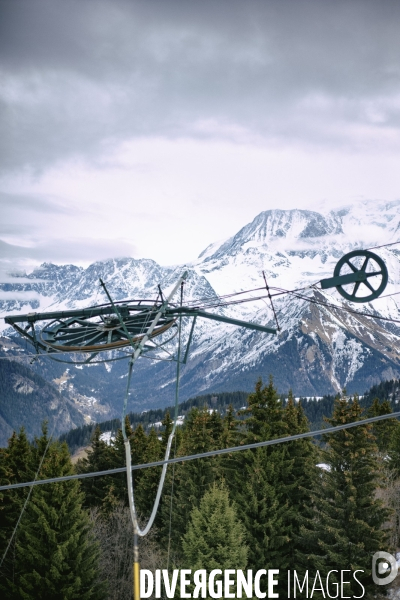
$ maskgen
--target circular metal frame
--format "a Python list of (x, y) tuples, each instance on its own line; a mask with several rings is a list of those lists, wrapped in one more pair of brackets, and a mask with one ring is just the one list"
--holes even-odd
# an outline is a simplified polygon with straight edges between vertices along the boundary
[[(388, 282), (388, 273), (387, 268), (383, 260), (377, 255), (367, 250), (355, 250), (343, 256), (336, 265), (334, 272), (335, 277), (343, 276), (345, 274), (341, 271), (346, 265), (354, 273), (363, 273), (365, 278), (363, 281), (358, 281), (354, 283), (343, 285), (354, 285), (352, 293), (348, 293), (341, 285), (336, 286), (337, 291), (346, 299), (352, 302), (363, 303), (374, 300), (382, 294)], [(367, 286), (371, 293), (366, 296), (356, 296), (361, 285)], [(380, 285), (375, 289), (368, 280), (368, 278), (380, 276)], [(350, 259), (363, 256), (364, 260), (361, 268), (356, 267)], [(378, 266), (378, 270), (368, 271), (366, 270), (373, 260)]]
[[(118, 350), (132, 344), (137, 344), (146, 334), (151, 323), (153, 311), (142, 311), (137, 314), (121, 316), (125, 327), (123, 327), (117, 315), (110, 311), (110, 315), (82, 318), (74, 317), (66, 320), (58, 319), (51, 322), (40, 331), (39, 337), (42, 344), (55, 351), (62, 352), (80, 352), (89, 353), (94, 352)], [(168, 331), (176, 323), (176, 318), (162, 317), (150, 336), (150, 340)]]

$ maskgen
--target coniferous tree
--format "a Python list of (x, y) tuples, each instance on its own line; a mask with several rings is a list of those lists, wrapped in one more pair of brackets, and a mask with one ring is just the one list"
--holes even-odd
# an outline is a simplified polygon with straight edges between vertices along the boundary
[[(254, 570), (265, 568), (275, 568), (278, 563), (283, 571), (288, 567), (284, 562), (284, 548), (289, 541), (288, 512), (290, 508), (288, 504), (286, 481), (290, 473), (292, 464), (287, 455), (284, 443), (275, 446), (259, 448), (240, 453), (235, 457), (237, 478), (233, 498), (237, 504), (246, 529), (249, 548), (249, 566)], [(287, 436), (288, 426), (284, 419), (284, 413), (281, 402), (271, 377), (268, 385), (264, 387), (260, 378), (256, 385), (255, 392), (249, 395), (246, 413), (250, 415), (246, 422), (245, 444)]]
[[(164, 543), (168, 543), (171, 519), (171, 547), (174, 552), (179, 552), (181, 548), (181, 539), (186, 530), (189, 515), (194, 506), (198, 506), (201, 498), (205, 492), (220, 476), (219, 462), (213, 458), (204, 458), (204, 459), (177, 464), (175, 470), (171, 469), (168, 471), (160, 514), (159, 526)], [(199, 410), (195, 408), (188, 414), (178, 449), (178, 455), (187, 455), (209, 451), (215, 448), (213, 438), (210, 415), (206, 409)], [(173, 490), (173, 510), (171, 515), (171, 500), (172, 478), (174, 479)]]
[[(0, 492), (0, 561), (2, 561), (0, 575), (0, 588), (1, 596), (5, 598), (12, 597), (11, 585), (15, 577), (16, 566), (15, 559), (15, 548), (19, 533), (19, 529), (13, 534), (26, 499), (29, 493), (29, 488), (22, 488)], [(34, 460), (32, 450), (23, 427), (19, 433), (14, 432), (8, 442), (8, 447), (0, 449), (0, 479), (1, 485), (5, 485), (24, 482), (25, 481), (33, 481), (37, 467)]]
[[(98, 471), (109, 470), (112, 466), (112, 449), (101, 437), (102, 433), (98, 425), (94, 432), (90, 449), (86, 458), (82, 459), (77, 462), (76, 468), (79, 473), (89, 473)], [(85, 494), (85, 506), (90, 507), (100, 506), (107, 495), (110, 482), (107, 477), (95, 477), (82, 479), (82, 487)]]
[(172, 431), (173, 425), (173, 421), (171, 418), (169, 411), (167, 411), (163, 420), (162, 423), (164, 430), (163, 429), (161, 444), (163, 453), (166, 453), (165, 452), (168, 442), (169, 437)]
[[(137, 511), (145, 518), (150, 516), (156, 496), (161, 474), (162, 467), (154, 467), (144, 469), (139, 482), (135, 487), (135, 496), (137, 504)], [(161, 459), (161, 443), (157, 435), (155, 428), (151, 428), (147, 441), (146, 450), (143, 462), (148, 463), (155, 462)]]
[[(372, 431), (376, 439), (376, 442), (380, 453), (386, 455), (393, 445), (393, 442), (397, 432), (400, 431), (400, 424), (397, 420), (392, 418), (393, 419), (387, 419), (374, 423)], [(388, 400), (384, 400), (380, 403), (379, 399), (375, 398), (367, 412), (368, 417), (380, 416), (392, 413), (392, 408)]]
[(270, 376), (268, 385), (263, 387), (263, 383), (261, 378), (257, 381), (254, 393), (250, 394), (247, 400), (247, 407), (246, 412), (250, 415), (246, 422), (247, 435), (246, 440), (247, 443), (272, 439), (285, 436), (288, 430), (287, 425), (284, 420), (284, 414), (282, 404), (278, 393), (274, 386), (272, 376)]
[[(23, 427), (19, 433), (14, 432), (8, 442), (8, 447), (0, 449), (0, 476), (2, 485), (10, 484), (33, 480), (35, 473), (35, 465), (31, 447)], [(0, 493), (1, 502), (0, 519), (0, 540), (8, 539), (11, 530), (17, 519), (26, 497), (28, 493), (28, 488), (21, 488), (23, 489), (9, 490)]]
[(187, 531), (183, 538), (183, 561), (185, 566), (194, 570), (205, 569), (209, 572), (214, 569), (240, 569), (245, 570), (247, 563), (247, 555), (248, 549), (245, 542), (245, 529), (238, 516), (235, 506), (230, 502), (228, 489), (222, 484), (214, 484), (203, 496), (198, 507), (194, 507), (190, 514)]
[[(11, 591), (9, 598), (25, 600), (32, 600), (37, 598), (57, 600), (104, 598), (104, 590), (97, 583), (99, 550), (91, 535), (89, 517), (82, 507), (83, 497), (78, 480), (73, 480), (34, 487), (20, 524), (15, 550), (15, 560), (16, 566), (13, 579), (8, 581)], [(55, 442), (48, 443), (47, 430), (36, 442), (34, 453), (39, 454), (39, 450), (48, 447), (40, 472), (42, 478), (58, 477), (73, 474), (73, 469), (66, 444)]]
[[(130, 443), (131, 447), (132, 465), (137, 465), (142, 464), (146, 462), (146, 456), (148, 439), (146, 435), (142, 425), (140, 423), (134, 431), (131, 437)], [(139, 488), (140, 484), (140, 481), (144, 474), (145, 470), (140, 469), (133, 471), (133, 478), (135, 489)]]
[(236, 485), (231, 492), (238, 507), (238, 513), (246, 529), (246, 541), (249, 548), (248, 559), (249, 567), (256, 571), (262, 568), (275, 568), (280, 562), (280, 551), (287, 538), (284, 533), (284, 519), (285, 507), (280, 504), (280, 496), (274, 482), (275, 473), (275, 466), (268, 456), (264, 448), (259, 448), (240, 453), (241, 457), (238, 466)]
[(220, 445), (224, 430), (224, 425), (223, 420), (220, 414), (217, 410), (213, 410), (210, 414), (208, 425), (208, 427), (211, 436), (212, 444), (215, 448), (219, 447)]
[[(288, 442), (283, 444), (286, 455), (286, 459), (291, 465), (283, 482), (284, 493), (287, 503), (288, 509), (285, 516), (289, 539), (288, 544), (284, 547), (285, 563), (289, 566), (295, 564), (295, 558), (298, 552), (302, 550), (302, 545), (300, 533), (300, 524), (311, 502), (314, 482), (316, 478), (317, 470), (316, 466), (318, 453), (315, 446), (310, 438), (306, 438)], [(289, 391), (288, 401), (284, 410), (283, 420), (287, 425), (289, 435), (308, 432), (309, 427), (300, 402), (296, 405), (292, 392)]]
[[(223, 420), (223, 428), (219, 440), (218, 447), (223, 448), (227, 448), (239, 445), (241, 439), (238, 429), (239, 422), (235, 416), (235, 412), (232, 405), (229, 406)], [(232, 454), (219, 456), (219, 469), (231, 492), (234, 496), (234, 491), (237, 473), (236, 474), (237, 463)]]
[[(386, 546), (387, 533), (381, 528), (389, 515), (375, 495), (380, 480), (379, 467), (377, 460), (377, 448), (371, 425), (365, 424), (324, 436), (327, 447), (323, 454), (323, 459), (329, 468), (322, 469), (317, 479), (313, 495), (313, 505), (308, 517), (301, 526), (301, 530), (305, 551), (298, 554), (298, 563), (305, 569), (319, 570), (324, 577), (331, 570), (351, 569), (351, 571), (362, 570), (357, 576), (367, 589), (372, 586), (371, 573), (372, 555)], [(348, 402), (343, 396), (336, 400), (333, 416), (326, 421), (332, 426), (362, 420), (362, 411), (357, 397)], [(344, 594), (359, 596), (361, 587), (352, 579), (344, 588)]]
[[(107, 477), (107, 500), (106, 504), (110, 508), (121, 502), (128, 507), (127, 478), (124, 472)], [(110, 468), (115, 468), (124, 467), (126, 463), (125, 443), (123, 438), (122, 429), (118, 429), (115, 440), (111, 447), (110, 458)], [(125, 416), (125, 431), (129, 440), (132, 440), (133, 432), (128, 416)]]
[(238, 421), (235, 417), (235, 412), (233, 408), (232, 404), (230, 404), (225, 415), (223, 419), (223, 428), (222, 433), (220, 437), (222, 443), (221, 448), (228, 448), (234, 446), (238, 443)]
[[(308, 510), (311, 502), (314, 482), (316, 474), (317, 452), (313, 442), (309, 439), (302, 439), (282, 444), (284, 470), (276, 482), (281, 492), (281, 503), (285, 508), (282, 515), (282, 528), (287, 538), (287, 542), (279, 550), (279, 556), (280, 564), (284, 566), (279, 581), (279, 592), (284, 593), (287, 589), (287, 571), (296, 565), (298, 553), (303, 551), (303, 543), (300, 528), (302, 521)], [(308, 423), (300, 403), (296, 404), (291, 390), (283, 414), (283, 419), (287, 426), (287, 435), (293, 435), (309, 431)]]
[(390, 441), (390, 445), (388, 451), (388, 456), (390, 457), (389, 466), (394, 472), (396, 477), (400, 477), (400, 427), (397, 427), (393, 433)]

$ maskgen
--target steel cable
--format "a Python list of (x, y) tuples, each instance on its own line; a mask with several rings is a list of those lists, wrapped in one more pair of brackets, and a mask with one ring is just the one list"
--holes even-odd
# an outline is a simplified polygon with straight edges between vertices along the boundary
[(321, 302), (313, 298), (309, 298), (294, 292), (288, 291), (286, 292), (300, 299), (310, 303), (335, 310), (339, 312), (347, 312), (352, 314), (385, 321), (387, 322), (400, 323), (400, 320), (367, 313), (358, 311), (348, 308), (341, 306), (337, 306), (333, 304)]
[[(396, 418), (400, 417), (400, 411), (392, 413), (373, 417), (333, 427), (302, 433), (280, 438), (238, 446), (237, 446), (169, 459), (136, 465), (131, 466), (131, 471), (185, 462), (195, 460), (257, 448), (269, 446), (327, 434), (332, 434), (337, 432), (343, 430), (362, 425), (366, 425), (390, 418)], [(126, 467), (112, 469), (90, 473), (83, 473), (74, 475), (22, 483), (0, 486), (0, 490), (14, 489), (34, 485), (40, 485), (63, 481), (109, 475), (126, 471)]]
[[(122, 414), (122, 432), (124, 440), (125, 450), (128, 493), (130, 512), (134, 530), (134, 534), (143, 537), (148, 533), (154, 522), (157, 512), (164, 484), (170, 451), (176, 428), (178, 412), (179, 384), (180, 368), (181, 334), (181, 317), (179, 326), (177, 370), (176, 390), (175, 395), (175, 415), (173, 428), (168, 440), (162, 471), (153, 508), (147, 524), (143, 530), (139, 527), (134, 499), (132, 474), (130, 441), (126, 434), (125, 419), (128, 398), (133, 365), (136, 360), (140, 355), (143, 347), (156, 325), (159, 319), (165, 311), (169, 302), (183, 282), (188, 274), (185, 272), (173, 289), (167, 299), (160, 308), (147, 331), (130, 360), (127, 385)], [(181, 303), (182, 301), (182, 291), (181, 293)]]

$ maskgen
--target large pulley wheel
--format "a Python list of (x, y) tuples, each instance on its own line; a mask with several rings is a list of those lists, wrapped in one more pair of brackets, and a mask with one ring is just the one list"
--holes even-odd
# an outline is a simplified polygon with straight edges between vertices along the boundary
[(377, 255), (367, 250), (356, 250), (347, 254), (340, 259), (335, 267), (333, 281), (335, 280), (335, 286), (338, 292), (346, 299), (352, 302), (362, 303), (372, 301), (382, 294), (388, 282), (388, 273), (387, 268), (383, 260)]
[[(137, 315), (131, 315), (123, 317), (124, 328), (116, 314), (92, 318), (73, 318), (53, 321), (40, 331), (40, 340), (47, 347), (60, 352), (97, 352), (111, 350), (117, 350), (125, 346), (139, 342), (147, 332), (152, 320), (148, 313), (144, 312)], [(169, 317), (161, 317), (150, 335), (150, 339), (161, 335), (174, 325), (176, 319)]]

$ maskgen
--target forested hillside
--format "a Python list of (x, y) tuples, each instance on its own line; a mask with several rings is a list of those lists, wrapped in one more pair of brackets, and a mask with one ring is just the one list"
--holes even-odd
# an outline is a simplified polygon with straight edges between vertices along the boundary
[[(230, 404), (235, 411), (237, 420), (246, 418), (240, 414), (240, 410), (246, 403), (248, 393), (241, 391), (197, 396), (179, 404), (179, 415), (186, 416), (190, 409), (194, 407), (217, 410), (221, 415), (225, 415)], [(102, 433), (107, 432), (113, 434), (122, 426), (119, 418), (81, 426), (62, 434), (59, 440), (66, 441), (71, 452), (88, 445), (97, 425)], [(326, 425), (324, 419), (332, 414), (335, 396), (327, 395), (321, 398), (300, 398), (301, 405), (311, 430), (321, 429)], [(360, 405), (365, 408), (371, 406), (374, 399), (388, 400), (393, 411), (398, 410), (398, 404), (400, 397), (400, 380), (391, 380), (379, 384), (368, 390), (360, 400)], [(151, 410), (138, 413), (133, 412), (129, 413), (129, 418), (133, 428), (140, 424), (148, 431), (155, 423), (159, 424), (164, 419), (167, 412), (173, 415), (174, 410), (171, 406), (164, 409)], [(284, 404), (287, 400), (287, 396), (281, 393), (280, 398)]]
[[(392, 419), (372, 425), (364, 425), (325, 436), (321, 445), (310, 438), (267, 447), (177, 464), (168, 471), (154, 531), (141, 545), (141, 568), (236, 569), (296, 569), (299, 574), (317, 567), (322, 574), (357, 565), (360, 581), (372, 598), (377, 592), (371, 580), (371, 555), (383, 547), (390, 550), (398, 547), (400, 514), (397, 499), (400, 486), (400, 422)], [(125, 473), (35, 487), (1, 569), (2, 598), (39, 598), (45, 586), (62, 589), (66, 598), (75, 585), (82, 598), (129, 599), (132, 591), (132, 541)], [(272, 381), (265, 385), (260, 380), (243, 405), (240, 416), (229, 406), (222, 415), (203, 406), (213, 398), (196, 398), (187, 410), (183, 426), (178, 429), (172, 455), (180, 456), (285, 436), (307, 431), (309, 424), (301, 403), (296, 402), (292, 395), (283, 403)], [(7, 447), (0, 450), (0, 484), (32, 480), (44, 454), (38, 477), (43, 478), (75, 472), (88, 473), (125, 466), (123, 437), (119, 428), (111, 445), (101, 439), (101, 428), (94, 429), (88, 456), (72, 467), (65, 443), (49, 441), (46, 430), (33, 444), (29, 443), (23, 430), (11, 437)], [(132, 464), (139, 464), (162, 459), (172, 426), (171, 416), (168, 412), (164, 415), (162, 433), (126, 419), (126, 430), (131, 442)], [(334, 425), (361, 420), (364, 416), (391, 413), (389, 401), (375, 399), (366, 414), (357, 398), (339, 396), (332, 403), (327, 423)], [(24, 489), (1, 493), (0, 552), (4, 555), (27, 493)], [(151, 512), (160, 474), (160, 467), (134, 471), (135, 499), (142, 520), (146, 520)], [(344, 586), (343, 594), (348, 597), (360, 595), (360, 585), (353, 580)], [(279, 581), (279, 593), (286, 598), (287, 583), (283, 575)], [(210, 528), (210, 523), (220, 523), (218, 530)], [(65, 549), (62, 556), (55, 550), (62, 545)], [(311, 597), (298, 591), (296, 598)], [(78, 557), (69, 564), (69, 556)]]
[(394, 410), (399, 409), (400, 399), (400, 379), (391, 379), (393, 380), (383, 381), (378, 384), (371, 387), (369, 391), (364, 394), (362, 401), (362, 405), (367, 405), (371, 403), (375, 398), (379, 398), (381, 400), (388, 400), (393, 409)]
[[(227, 392), (216, 395), (212, 394), (197, 396), (179, 404), (178, 415), (185, 417), (193, 407), (202, 408), (206, 407), (217, 411), (221, 414), (225, 413), (230, 405), (237, 411), (246, 404), (246, 400), (248, 393), (240, 391), (236, 392)], [(121, 420), (117, 418), (96, 423), (87, 424), (64, 433), (60, 437), (60, 441), (66, 441), (72, 454), (77, 448), (88, 446), (95, 430), (98, 426), (101, 432), (108, 432), (115, 433), (121, 426)], [(164, 420), (167, 413), (174, 415), (174, 407), (170, 407), (153, 410), (144, 411), (140, 413), (130, 412), (128, 417), (133, 427), (140, 425), (147, 431), (156, 423), (163, 429), (161, 422)]]

